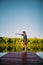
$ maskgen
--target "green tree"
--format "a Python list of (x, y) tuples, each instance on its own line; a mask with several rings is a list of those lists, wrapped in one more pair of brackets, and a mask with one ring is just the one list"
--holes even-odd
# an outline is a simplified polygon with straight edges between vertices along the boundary
[(41, 39), (41, 43), (43, 43), (43, 39)]
[(2, 38), (4, 37), (0, 37), (0, 43), (6, 43), (6, 41)]
[(9, 43), (13, 43), (13, 40), (9, 38), (7, 42)]

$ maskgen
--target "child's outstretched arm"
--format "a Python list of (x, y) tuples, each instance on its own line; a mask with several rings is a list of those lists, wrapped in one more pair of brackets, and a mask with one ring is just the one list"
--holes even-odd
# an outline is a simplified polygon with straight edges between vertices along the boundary
[(20, 34), (16, 33), (16, 35), (20, 35), (23, 36), (23, 34)]

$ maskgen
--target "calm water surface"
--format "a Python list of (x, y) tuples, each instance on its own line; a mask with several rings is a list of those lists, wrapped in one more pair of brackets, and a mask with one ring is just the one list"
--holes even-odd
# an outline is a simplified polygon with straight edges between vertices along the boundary
[(7, 52), (3, 53), (5, 52), (0, 52), (0, 57), (1, 57), (6, 54), (9, 53)]
[(37, 52), (35, 53), (43, 59), (43, 52)]

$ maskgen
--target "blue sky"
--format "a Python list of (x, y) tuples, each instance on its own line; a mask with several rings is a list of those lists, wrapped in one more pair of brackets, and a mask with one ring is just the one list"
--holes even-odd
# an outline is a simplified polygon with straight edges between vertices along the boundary
[(22, 37), (20, 36), (15, 35), (15, 33), (22, 33), (23, 30), (25, 30), (27, 34), (27, 37), (38, 37), (43, 38), (43, 1), (41, 0), (5, 0), (7, 1), (3, 0), (0, 0), (0, 36), (11, 37)]

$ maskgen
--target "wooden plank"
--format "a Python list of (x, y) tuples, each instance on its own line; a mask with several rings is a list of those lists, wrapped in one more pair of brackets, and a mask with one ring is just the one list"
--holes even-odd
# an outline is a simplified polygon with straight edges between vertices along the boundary
[(42, 59), (37, 55), (35, 53), (31, 52), (23, 53), (25, 52), (21, 53), (23, 52), (11, 52), (1, 57), (0, 58), (0, 65), (25, 65), (23, 64), (28, 65), (43, 65), (43, 59)]

